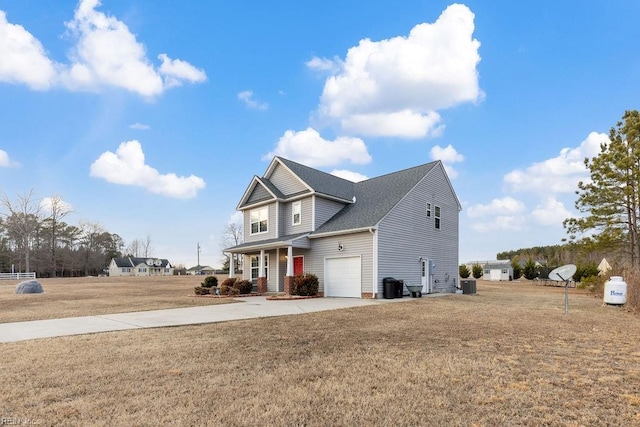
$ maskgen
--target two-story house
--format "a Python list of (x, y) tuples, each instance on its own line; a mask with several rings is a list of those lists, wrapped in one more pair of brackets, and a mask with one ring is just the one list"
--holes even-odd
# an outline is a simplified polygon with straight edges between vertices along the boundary
[(383, 278), (390, 277), (404, 280), (405, 284), (423, 284), (423, 293), (455, 291), (458, 274), (458, 219), (461, 206), (441, 162), (437, 161), (355, 183), (280, 157), (275, 157), (262, 177), (254, 176), (237, 206), (244, 216), (244, 243), (224, 250), (229, 254), (244, 255), (244, 278), (256, 283), (260, 292), (289, 292), (294, 275), (309, 272), (318, 276), (323, 296), (381, 298)]

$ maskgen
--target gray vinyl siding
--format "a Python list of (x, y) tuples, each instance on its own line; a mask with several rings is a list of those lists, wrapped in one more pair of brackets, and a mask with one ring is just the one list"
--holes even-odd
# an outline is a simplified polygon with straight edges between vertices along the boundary
[(274, 238), (276, 238), (277, 228), (278, 228), (276, 223), (277, 219), (277, 213), (276, 202), (267, 205), (269, 210), (268, 221), (268, 229), (267, 233), (263, 233), (259, 234), (251, 235), (250, 212), (254, 209), (247, 209), (243, 211), (244, 221), (243, 225), (244, 229), (244, 242), (246, 243), (264, 240)]
[(315, 225), (314, 230), (318, 228), (332, 217), (343, 208), (344, 208), (345, 204), (340, 202), (335, 201), (326, 199), (321, 197), (315, 197)]
[(264, 186), (257, 184), (254, 189), (248, 198), (246, 203), (249, 204), (258, 202), (270, 199), (274, 197), (263, 187)]
[[(458, 219), (459, 213), (457, 201), (443, 172), (439, 166), (428, 173), (381, 221), (378, 228), (378, 292), (382, 295), (382, 281), (385, 276), (403, 280), (407, 283), (421, 284), (421, 257), (434, 260), (436, 266), (433, 277), (433, 292), (454, 292), (458, 277), (459, 229)], [(441, 207), (441, 229), (434, 229), (434, 206)], [(426, 202), (431, 202), (432, 215), (429, 219), (426, 215)]]
[(301, 181), (301, 180), (291, 173), (279, 163), (275, 168), (269, 179), (285, 196), (302, 192), (309, 190)]
[(289, 235), (312, 231), (312, 201), (311, 196), (297, 200), (301, 202), (301, 224), (297, 225), (293, 225), (292, 218), (292, 206), (294, 202), (288, 202), (281, 204), (281, 209), (283, 213), (281, 216), (281, 235)]
[[(324, 266), (325, 258), (357, 256), (361, 256), (361, 292), (371, 292), (373, 280), (373, 236), (369, 231), (315, 239), (311, 239), (311, 247), (310, 251), (314, 256), (305, 256), (305, 264), (304, 269), (318, 276), (319, 282), (319, 291), (324, 293)], [(338, 247), (339, 242), (343, 244), (343, 250), (339, 252)]]

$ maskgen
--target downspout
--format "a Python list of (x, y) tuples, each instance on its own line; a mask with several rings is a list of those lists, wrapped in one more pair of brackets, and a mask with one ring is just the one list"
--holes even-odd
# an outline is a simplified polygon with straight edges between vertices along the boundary
[(377, 290), (378, 268), (378, 234), (376, 233), (374, 228), (369, 228), (369, 232), (373, 235), (373, 258), (372, 262), (373, 266), (372, 279), (373, 279), (372, 288), (372, 299), (376, 299)]

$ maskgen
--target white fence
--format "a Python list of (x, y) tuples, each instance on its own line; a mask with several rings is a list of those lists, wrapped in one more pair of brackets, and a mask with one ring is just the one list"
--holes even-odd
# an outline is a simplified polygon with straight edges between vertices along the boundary
[(11, 280), (30, 279), (36, 279), (36, 275), (35, 271), (30, 273), (0, 273), (0, 280)]

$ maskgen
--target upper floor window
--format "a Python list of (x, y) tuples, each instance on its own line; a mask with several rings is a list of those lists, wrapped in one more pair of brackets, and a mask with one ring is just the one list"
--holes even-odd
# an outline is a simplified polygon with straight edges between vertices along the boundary
[(431, 203), (426, 203), (426, 214), (427, 218), (431, 218), (432, 213), (431, 212)]
[(250, 212), (250, 234), (264, 233), (268, 231), (268, 207), (263, 207), (261, 208), (255, 209)]
[(297, 225), (301, 224), (301, 201), (297, 201), (292, 203), (292, 223), (293, 225)]
[(441, 211), (439, 206), (434, 206), (435, 229), (440, 229), (441, 227)]

